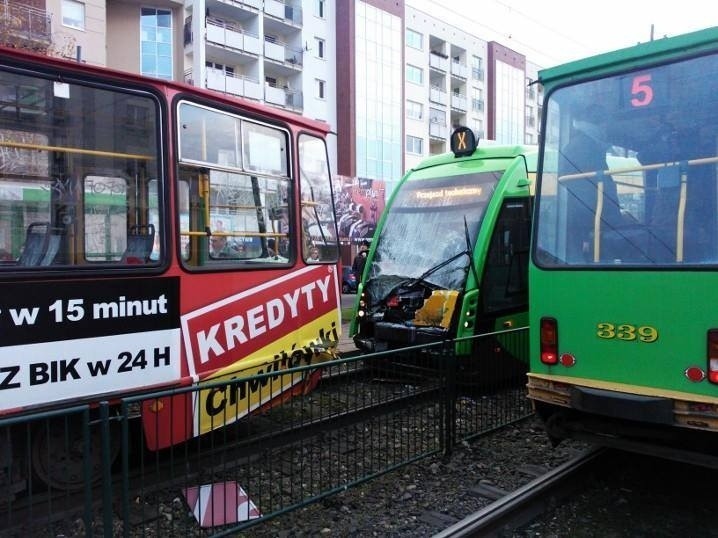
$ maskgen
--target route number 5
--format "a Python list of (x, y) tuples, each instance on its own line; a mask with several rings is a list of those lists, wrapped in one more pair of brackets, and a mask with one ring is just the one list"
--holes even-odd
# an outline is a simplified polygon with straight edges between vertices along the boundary
[(654, 96), (652, 86), (650, 85), (651, 79), (651, 75), (649, 74), (636, 76), (633, 80), (631, 89), (631, 93), (634, 97), (630, 100), (633, 107), (641, 107), (649, 105), (652, 101)]

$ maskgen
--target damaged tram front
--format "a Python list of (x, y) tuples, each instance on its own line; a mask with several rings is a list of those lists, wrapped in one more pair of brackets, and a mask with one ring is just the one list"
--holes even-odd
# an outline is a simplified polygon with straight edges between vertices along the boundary
[(460, 126), (451, 135), (451, 152), (429, 158), (405, 175), (393, 193), (379, 223), (358, 290), (357, 306), (351, 330), (356, 347), (365, 352), (378, 352), (420, 346), (430, 351), (440, 342), (455, 339), (454, 352), (461, 356), (473, 356), (478, 341), (468, 337), (510, 328), (525, 327), (527, 318), (527, 271), (533, 184), (536, 166), (535, 149), (529, 146), (478, 145), (471, 130)]

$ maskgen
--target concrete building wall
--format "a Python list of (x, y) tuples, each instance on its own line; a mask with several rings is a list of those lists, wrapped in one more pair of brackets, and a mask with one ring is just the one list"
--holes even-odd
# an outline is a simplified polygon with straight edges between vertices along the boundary
[(106, 33), (106, 0), (86, 0), (81, 3), (84, 7), (84, 21), (83, 28), (77, 28), (63, 23), (62, 0), (46, 0), (46, 10), (51, 17), (53, 48), (55, 55), (78, 60), (92, 65), (107, 66), (105, 39)]

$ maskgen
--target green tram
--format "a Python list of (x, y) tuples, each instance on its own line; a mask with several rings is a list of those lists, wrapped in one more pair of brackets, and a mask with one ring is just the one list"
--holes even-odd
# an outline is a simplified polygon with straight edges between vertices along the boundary
[[(375, 352), (427, 345), (458, 338), (454, 351), (460, 356), (471, 357), (477, 342), (467, 337), (509, 328), (527, 327), (528, 317), (528, 261), (533, 187), (537, 158), (537, 147), (478, 144), (471, 130), (460, 126), (451, 135), (451, 152), (430, 157), (406, 173), (390, 197), (376, 229), (358, 290), (357, 307), (350, 330), (357, 348), (365, 352)], [(498, 353), (500, 346), (490, 346)], [(523, 351), (524, 366), (528, 359)]]
[(718, 27), (599, 55), (541, 71), (538, 78), (545, 91), (537, 189), (529, 269), (531, 350), (528, 393), (554, 441), (572, 437), (641, 452), (716, 466), (718, 439)]

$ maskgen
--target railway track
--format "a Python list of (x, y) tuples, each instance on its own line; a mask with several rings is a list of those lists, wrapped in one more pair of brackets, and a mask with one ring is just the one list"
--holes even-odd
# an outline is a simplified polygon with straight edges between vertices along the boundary
[(554, 505), (584, 486), (586, 477), (604, 465), (609, 457), (607, 448), (590, 448), (559, 467), (552, 469), (512, 492), (505, 492), (492, 488), (483, 488), (483, 494), (488, 497), (497, 497), (494, 502), (434, 535), (434, 538), (460, 538), (472, 536), (488, 537), (502, 535), (524, 525)]

